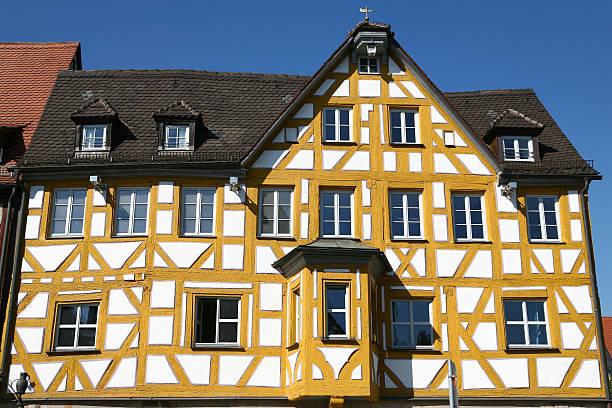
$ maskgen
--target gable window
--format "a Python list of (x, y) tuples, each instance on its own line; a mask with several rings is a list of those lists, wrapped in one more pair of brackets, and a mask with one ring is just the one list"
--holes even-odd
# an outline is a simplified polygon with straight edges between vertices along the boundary
[(529, 136), (502, 136), (503, 156), (505, 161), (533, 161), (534, 159), (533, 138)]
[(292, 224), (292, 190), (286, 189), (262, 189), (260, 192), (260, 203), (259, 232), (261, 236), (291, 236)]
[(352, 108), (323, 108), (324, 141), (329, 142), (348, 142), (352, 141)]
[(504, 300), (503, 305), (506, 330), (506, 341), (508, 347), (549, 347), (549, 342), (545, 300)]
[(325, 237), (349, 237), (353, 236), (353, 224), (352, 220), (353, 214), (353, 191), (323, 191), (321, 194), (321, 234)]
[(418, 120), (418, 111), (414, 110), (391, 110), (390, 114), (391, 136), (391, 143), (400, 144), (412, 144), (419, 143), (420, 139), (419, 137)]
[(81, 149), (85, 151), (105, 150), (106, 145), (106, 137), (107, 125), (82, 125), (82, 136)]
[(422, 204), (421, 193), (417, 192), (391, 192), (389, 195), (391, 223), (391, 230), (392, 238), (399, 239), (422, 238), (423, 234), (421, 220), (421, 212)]
[(116, 233), (119, 235), (146, 234), (147, 230), (148, 209), (149, 195), (149, 188), (117, 188), (117, 195)]
[(433, 327), (431, 317), (431, 308), (432, 304), (431, 300), (392, 300), (391, 304), (392, 308), (392, 348), (431, 348), (433, 345)]
[(86, 197), (87, 189), (55, 189), (53, 196), (53, 207), (50, 231), (52, 236), (65, 235), (83, 235), (83, 229)]
[(189, 145), (189, 127), (184, 125), (165, 125), (165, 134), (164, 149), (170, 149), (183, 150), (188, 149)]
[(55, 350), (76, 349), (95, 349), (98, 317), (98, 303), (90, 303), (88, 304), (67, 304), (59, 306), (56, 325), (55, 342)]
[(325, 327), (326, 338), (349, 338), (349, 285), (345, 283), (327, 283), (325, 287), (326, 316)]
[(556, 196), (526, 196), (527, 215), (527, 219), (529, 234), (529, 239), (533, 241), (544, 240), (558, 241), (560, 239), (559, 226), (559, 217), (558, 200)]
[(212, 235), (214, 231), (215, 197), (215, 188), (182, 188), (182, 233), (186, 235)]
[(379, 74), (378, 61), (377, 57), (359, 57), (359, 73), (364, 74)]
[(196, 297), (195, 302), (195, 316), (194, 341), (195, 345), (209, 345), (213, 344), (238, 345), (239, 341), (240, 317), (240, 299), (228, 297)]
[(480, 195), (469, 194), (463, 195), (455, 193), (452, 197), (453, 215), (455, 239), (460, 240), (485, 240), (484, 207), (484, 196)]

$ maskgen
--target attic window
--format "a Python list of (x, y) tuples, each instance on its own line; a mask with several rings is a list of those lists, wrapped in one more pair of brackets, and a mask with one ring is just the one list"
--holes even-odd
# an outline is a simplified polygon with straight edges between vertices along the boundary
[(378, 74), (379, 72), (378, 61), (378, 57), (359, 57), (359, 74)]
[(189, 104), (184, 101), (179, 101), (161, 109), (153, 114), (157, 124), (159, 138), (158, 139), (158, 154), (162, 154), (166, 151), (194, 151), (194, 142), (196, 130), (196, 122), (201, 120), (200, 113), (194, 110)]
[(166, 125), (165, 128), (165, 135), (164, 148), (172, 150), (172, 149), (183, 150), (189, 148), (189, 127), (185, 125)]
[(503, 155), (504, 161), (534, 161), (534, 157), (533, 138), (529, 136), (502, 136)]
[(111, 136), (113, 132), (113, 124), (117, 122), (117, 114), (113, 108), (104, 100), (100, 98), (96, 98), (91, 100), (71, 114), (71, 118), (76, 125), (75, 144), (75, 156), (82, 154), (88, 155), (93, 154), (98, 155), (103, 153), (108, 155), (111, 145)]
[(82, 135), (81, 148), (85, 151), (89, 151), (104, 150), (106, 145), (106, 133), (107, 125), (83, 125), (82, 128)]

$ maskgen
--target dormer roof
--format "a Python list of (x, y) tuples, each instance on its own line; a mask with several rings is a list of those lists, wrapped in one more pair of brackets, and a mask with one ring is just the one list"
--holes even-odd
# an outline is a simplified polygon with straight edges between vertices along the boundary
[(505, 110), (491, 122), (490, 128), (498, 127), (499, 128), (523, 128), (540, 129), (544, 127), (542, 123), (536, 120), (532, 119), (520, 112), (514, 109), (509, 109)]
[(181, 100), (161, 108), (152, 115), (156, 118), (165, 118), (188, 119), (192, 119), (200, 116), (200, 113), (197, 111), (190, 105), (186, 102)]
[(94, 98), (81, 106), (76, 110), (72, 112), (71, 117), (73, 120), (86, 119), (94, 119), (107, 120), (111, 119), (117, 115), (116, 111), (102, 98)]

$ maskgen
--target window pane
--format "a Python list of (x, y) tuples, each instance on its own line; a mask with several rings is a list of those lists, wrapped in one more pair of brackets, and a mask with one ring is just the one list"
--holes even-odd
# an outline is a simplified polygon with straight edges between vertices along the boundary
[(411, 346), (410, 330), (410, 326), (406, 325), (394, 325), (392, 329), (392, 345), (396, 347), (404, 347)]
[(413, 322), (429, 322), (429, 302), (419, 301), (412, 301), (413, 311)]
[(188, 203), (193, 204), (197, 203), (197, 192), (194, 190), (183, 190), (184, 203)]
[(556, 225), (556, 216), (555, 212), (546, 212), (544, 213), (545, 223), (548, 225)]
[(129, 221), (124, 219), (120, 220), (118, 220), (117, 225), (117, 233), (129, 233)]
[(455, 232), (456, 238), (465, 239), (467, 238), (467, 227), (464, 225), (456, 225)]
[(528, 210), (536, 211), (538, 210), (539, 202), (537, 198), (535, 197), (527, 197), (526, 200), (526, 202)]
[(406, 195), (407, 199), (407, 203), (408, 207), (412, 207), (417, 208), (419, 207), (419, 194), (411, 193)]
[(278, 221), (278, 234), (289, 234), (290, 232), (290, 221), (284, 220), (280, 221)]
[(195, 228), (196, 222), (195, 224), (195, 220), (191, 219), (192, 220), (187, 219), (183, 221), (183, 232), (186, 233), (194, 233), (196, 232)]
[(183, 216), (186, 218), (192, 218), (192, 219), (196, 217), (197, 210), (197, 206), (194, 204), (184, 204), (183, 210), (184, 210)]
[(471, 224), (481, 224), (483, 223), (482, 216), (482, 212), (480, 211), (470, 211), (470, 218)]
[(217, 299), (213, 298), (198, 298), (196, 302), (196, 343), (216, 343), (216, 319)]
[(324, 122), (327, 125), (331, 125), (335, 124), (335, 110), (331, 109), (327, 109), (326, 111), (325, 109)]
[(480, 210), (481, 208), (481, 198), (479, 197), (469, 197), (470, 209), (473, 210)]
[(121, 204), (127, 204), (131, 203), (131, 191), (129, 190), (119, 190), (118, 193), (118, 202)]
[(420, 231), (420, 224), (418, 223), (409, 223), (408, 227), (409, 231), (409, 236), (413, 237), (416, 236), (420, 236), (421, 232)]
[(202, 190), (201, 193), (201, 202), (204, 203), (209, 204), (213, 204), (214, 202), (214, 190)]
[(134, 225), (133, 232), (136, 233), (145, 233), (146, 231), (146, 221), (144, 220), (136, 220), (134, 221)]
[(394, 143), (401, 143), (402, 141), (402, 135), (401, 128), (397, 127), (392, 127), (391, 130), (391, 142)]
[(279, 191), (278, 194), (278, 203), (281, 204), (290, 204), (291, 194), (291, 192), (287, 191)]
[(55, 193), (55, 203), (58, 204), (68, 204), (68, 202), (70, 195), (70, 191), (68, 190), (56, 190)]
[(396, 111), (392, 111), (390, 117), (391, 115), (391, 126), (394, 127), (399, 128), (401, 125), (401, 113)]
[(336, 137), (335, 126), (331, 125), (328, 125), (324, 127), (325, 139), (327, 141), (332, 141), (336, 139)]
[(484, 230), (482, 226), (478, 226), (472, 225), (471, 232), (472, 230), (472, 238), (475, 239), (484, 239)]
[(465, 209), (465, 198), (462, 196), (454, 196), (452, 197), (453, 203), (453, 208), (457, 210), (461, 210)]
[(504, 305), (504, 312), (506, 321), (523, 321), (522, 302), (509, 301), (505, 301), (503, 305)]
[(272, 233), (274, 232), (273, 228), (274, 224), (273, 221), (267, 220), (262, 220), (261, 225), (261, 232), (264, 233)]
[(66, 223), (63, 219), (58, 221), (54, 221), (52, 222), (51, 233), (54, 234), (61, 234), (65, 233), (65, 229)]
[(352, 234), (351, 222), (340, 222), (339, 225), (339, 235), (341, 235), (348, 236)]
[(550, 211), (554, 212), (555, 210), (555, 199), (546, 197), (545, 196), (542, 200), (544, 211)]
[(340, 124), (343, 125), (349, 125), (349, 119), (350, 111), (348, 110), (343, 109), (339, 111), (340, 117)]
[(323, 225), (323, 235), (335, 235), (335, 227), (333, 222), (324, 222)]
[(219, 317), (221, 319), (238, 319), (238, 303), (239, 303), (237, 299), (219, 299), (220, 306)]
[(136, 203), (148, 204), (148, 191), (146, 190), (136, 190)]
[(80, 219), (84, 218), (84, 205), (74, 205), (73, 203), (72, 209), (71, 218), (80, 218)]
[(138, 204), (134, 206), (134, 211), (135, 209), (134, 216), (136, 218), (146, 218), (147, 214), (147, 207), (146, 205)]
[(323, 220), (327, 221), (331, 221), (334, 220), (334, 209), (329, 207), (323, 207), (322, 210), (322, 216)]
[(454, 217), (456, 225), (457, 224), (466, 224), (466, 212), (464, 211), (455, 211)]
[(274, 207), (270, 205), (263, 205), (262, 208), (262, 218), (265, 220), (273, 220), (274, 218)]
[(394, 236), (401, 237), (405, 236), (404, 227), (404, 223), (402, 222), (392, 222), (391, 229), (392, 227), (392, 235)]
[(420, 219), (420, 212), (418, 208), (409, 208), (408, 211), (408, 221), (418, 222)]
[(321, 205), (326, 207), (333, 206), (334, 204), (334, 194), (332, 193), (322, 193), (321, 196)]
[(78, 346), (87, 347), (91, 347), (95, 346), (95, 337), (96, 329), (94, 328), (80, 328), (79, 331)]
[(205, 219), (200, 221), (200, 233), (205, 233), (209, 234), (213, 232), (213, 221), (209, 219)]
[(401, 194), (391, 194), (390, 197), (390, 203), (392, 207), (402, 208), (403, 206), (403, 195)]
[(350, 206), (350, 194), (346, 193), (339, 193), (338, 196), (339, 205), (342, 206)]
[(428, 346), (433, 344), (432, 337), (432, 327), (429, 325), (415, 325), (413, 331), (414, 329), (415, 342), (416, 340), (416, 345)]
[(506, 327), (507, 343), (509, 344), (522, 345), (526, 344), (525, 340), (524, 325), (519, 325), (507, 324)]
[(65, 205), (56, 205), (55, 208), (54, 219), (66, 219), (67, 217), (67, 211), (68, 207)]
[(62, 306), (60, 309), (60, 324), (76, 324), (77, 312), (78, 307), (76, 306)]
[(392, 303), (392, 314), (393, 322), (410, 322), (409, 305), (409, 301), (396, 301)]
[(235, 343), (238, 341), (237, 337), (237, 333), (238, 323), (232, 322), (219, 322), (219, 343)]
[(327, 309), (345, 309), (346, 305), (345, 304), (345, 298), (347, 287), (343, 286), (326, 286), (326, 300), (327, 304), (326, 305)]
[(81, 219), (72, 219), (70, 225), (69, 233), (74, 234), (81, 234), (83, 231), (83, 220)]
[(214, 205), (212, 204), (202, 204), (201, 207), (201, 214), (200, 214), (202, 218), (213, 218), (214, 209)]
[(80, 204), (84, 205), (85, 204), (86, 194), (86, 190), (75, 190), (73, 193), (73, 204)]
[(58, 330), (57, 347), (73, 347), (75, 339), (75, 328), (61, 328)]
[(340, 140), (343, 141), (350, 141), (350, 128), (347, 126), (341, 126), (340, 129)]
[(344, 312), (329, 312), (328, 310), (327, 316), (328, 320), (327, 321), (327, 327), (328, 335), (346, 335), (346, 322), (345, 317), (346, 317)]
[(528, 327), (529, 331), (529, 338), (530, 344), (539, 345), (546, 345), (547, 343), (546, 326), (543, 324), (533, 324), (535, 325), (530, 324)]
[(290, 207), (288, 206), (283, 205), (278, 207), (278, 215), (279, 219), (290, 219)]
[(546, 227), (547, 240), (548, 239), (558, 239), (558, 232), (557, 228), (553, 226), (554, 227)]
[(404, 217), (404, 213), (403, 208), (399, 207), (401, 208), (391, 208), (391, 220), (394, 222), (403, 222)]
[(94, 305), (90, 306), (82, 306), (81, 308), (80, 323), (83, 324), (96, 324), (97, 322), (97, 313), (98, 307), (97, 305)]
[(537, 302), (529, 301), (527, 303), (526, 301), (527, 317), (528, 321), (540, 321), (545, 322), (544, 307), (544, 302)]
[(351, 209), (349, 208), (339, 208), (339, 220), (344, 221), (350, 221), (351, 219)]
[(410, 112), (406, 112), (404, 113), (405, 119), (405, 126), (414, 128), (415, 126), (415, 114)]
[(131, 207), (129, 204), (121, 204), (118, 206), (117, 213), (117, 217), (120, 219), (129, 219), (130, 215)]

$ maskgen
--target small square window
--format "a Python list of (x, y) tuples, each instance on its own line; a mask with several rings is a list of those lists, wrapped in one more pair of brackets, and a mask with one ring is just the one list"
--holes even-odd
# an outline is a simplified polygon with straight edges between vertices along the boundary
[(422, 238), (423, 234), (421, 221), (422, 215), (422, 197), (420, 192), (392, 192), (389, 194), (391, 230), (392, 238), (397, 239), (407, 239)]
[(418, 122), (418, 111), (414, 110), (391, 110), (390, 113), (391, 137), (391, 143), (398, 144), (412, 144), (419, 143), (420, 141)]
[(353, 121), (352, 117), (353, 113), (352, 109), (348, 108), (323, 108), (323, 114), (324, 142), (348, 142), (352, 141), (352, 127)]
[(293, 191), (288, 189), (262, 189), (260, 192), (260, 205), (259, 232), (260, 236), (291, 236), (292, 232), (292, 201)]
[(530, 241), (560, 241), (559, 222), (559, 218), (558, 197), (554, 196), (526, 196), (527, 218), (529, 237)]
[(106, 146), (106, 137), (107, 125), (83, 125), (82, 128), (82, 133), (81, 150), (87, 151), (91, 151), (104, 150)]
[(378, 57), (359, 57), (359, 74), (376, 74), (380, 73), (378, 66)]
[(324, 237), (352, 237), (354, 233), (353, 230), (353, 191), (322, 191), (320, 196), (321, 224), (321, 235)]
[(189, 148), (189, 127), (184, 125), (165, 125), (165, 134), (164, 149), (184, 150)]
[(213, 345), (217, 344), (228, 345), (238, 345), (240, 341), (240, 307), (241, 302), (239, 298), (223, 297), (196, 297), (195, 304), (194, 334), (193, 339), (195, 345)]
[(430, 299), (424, 300), (392, 300), (391, 304), (392, 308), (392, 348), (426, 348), (430, 349), (433, 345), (433, 327), (431, 317), (431, 311), (432, 303)]
[(51, 220), (50, 232), (51, 236), (75, 235), (79, 236), (83, 234), (83, 229), (85, 212), (85, 208), (87, 189), (55, 189), (53, 196), (53, 208)]
[(216, 189), (212, 188), (182, 188), (182, 233), (186, 235), (211, 235), (214, 233), (215, 221), (215, 193)]
[(484, 240), (486, 236), (486, 229), (484, 209), (484, 196), (471, 194), (466, 195), (452, 194), (453, 218), (455, 239), (467, 241), (472, 240)]
[(503, 136), (502, 141), (503, 155), (504, 161), (534, 161), (534, 157), (533, 138), (529, 136)]
[(149, 188), (117, 188), (116, 227), (116, 234), (121, 235), (132, 235), (147, 234), (147, 229), (149, 193)]
[(549, 337), (546, 312), (546, 302), (543, 300), (504, 300), (503, 304), (506, 332), (506, 342), (508, 347), (549, 347)]
[(349, 318), (349, 288), (348, 284), (342, 283), (327, 283), (325, 286), (326, 317), (325, 322), (325, 332), (327, 338), (349, 338), (349, 329), (350, 325)]
[(91, 350), (95, 349), (97, 328), (99, 303), (91, 303), (89, 304), (67, 304), (59, 306), (56, 325), (55, 342), (54, 350), (81, 349), (87, 349)]

